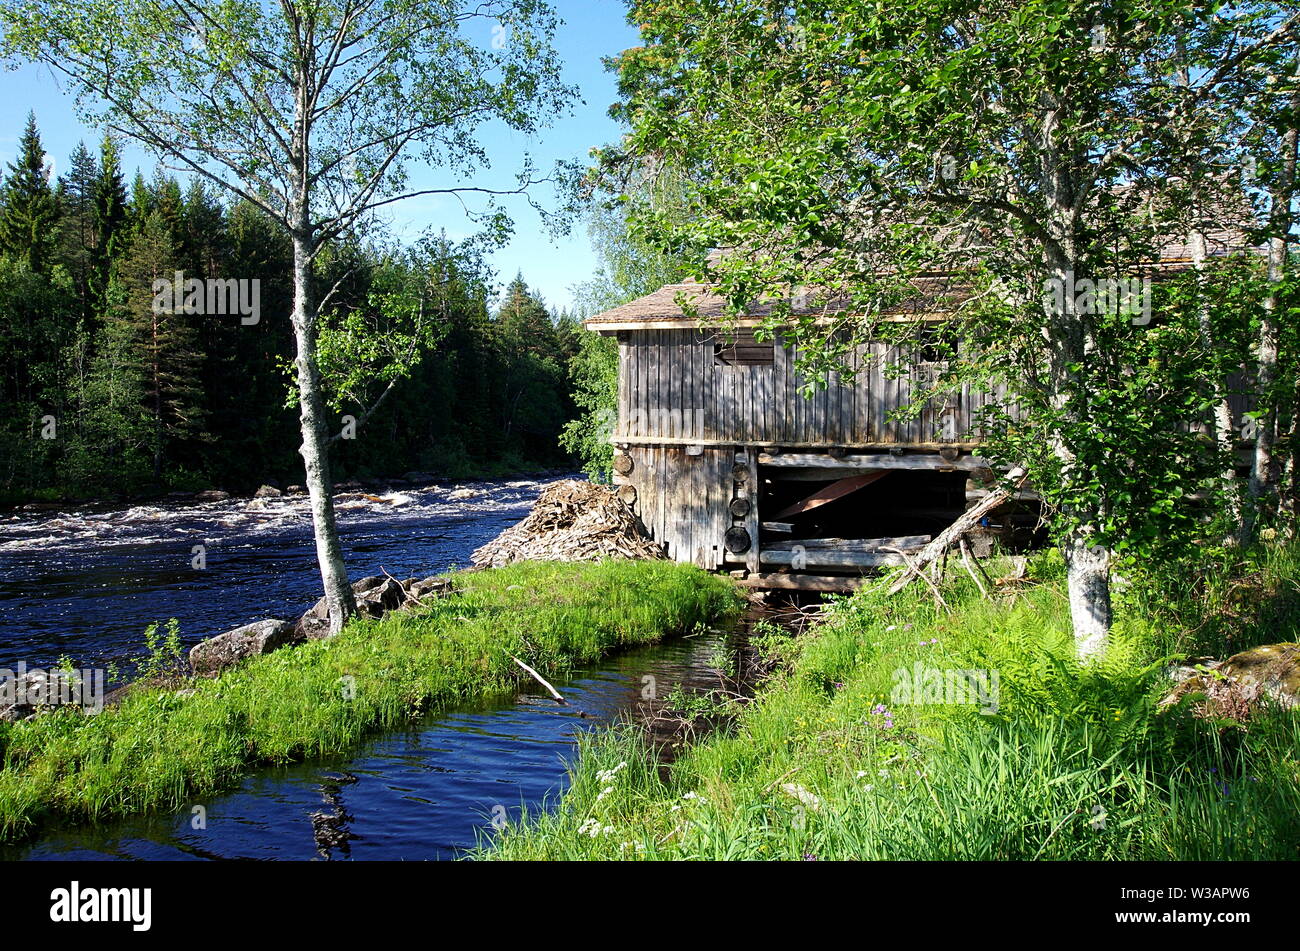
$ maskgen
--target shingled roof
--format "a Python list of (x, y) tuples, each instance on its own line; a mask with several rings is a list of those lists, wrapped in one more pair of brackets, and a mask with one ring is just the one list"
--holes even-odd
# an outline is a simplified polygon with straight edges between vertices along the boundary
[[(711, 327), (725, 323), (740, 327), (757, 325), (772, 315), (780, 299), (775, 297), (765, 297), (747, 307), (742, 315), (728, 319), (726, 299), (715, 291), (713, 286), (690, 281), (666, 285), (654, 292), (587, 319), (584, 324), (591, 330), (611, 332), (623, 329), (654, 329), (658, 327)], [(917, 293), (887, 311), (899, 319), (924, 319), (928, 317), (941, 317), (970, 296), (970, 288), (954, 274), (933, 274), (912, 280)], [(805, 301), (796, 300), (789, 310), (796, 315), (815, 315), (824, 320), (842, 319), (852, 313), (848, 298), (828, 300), (809, 293)], [(683, 311), (683, 303), (694, 311), (694, 316), (687, 316)]]
[[(620, 330), (636, 330), (715, 327), (724, 324), (739, 327), (756, 326), (771, 316), (780, 298), (767, 296), (753, 303), (737, 316), (728, 316), (727, 300), (710, 285), (688, 280), (666, 285), (651, 293), (591, 317), (583, 323), (588, 329), (610, 334)], [(910, 282), (917, 293), (884, 311), (884, 319), (909, 320), (942, 319), (971, 298), (973, 290), (960, 273), (946, 272), (919, 276)], [(829, 322), (853, 316), (854, 310), (847, 299), (827, 300), (809, 292), (801, 306), (798, 297), (789, 312), (796, 315), (816, 315), (817, 319)], [(1144, 273), (1154, 275), (1175, 273), (1191, 266), (1191, 254), (1187, 242), (1180, 238), (1165, 245), (1159, 261), (1138, 269)], [(1211, 257), (1220, 257), (1248, 249), (1238, 229), (1216, 229), (1207, 233), (1207, 249)], [(682, 303), (693, 310), (694, 316), (684, 314)]]

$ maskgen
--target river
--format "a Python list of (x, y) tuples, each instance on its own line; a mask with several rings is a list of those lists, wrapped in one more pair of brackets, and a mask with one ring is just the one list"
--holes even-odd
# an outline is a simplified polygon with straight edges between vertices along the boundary
[[(735, 643), (719, 632), (625, 652), (556, 683), (571, 704), (560, 707), (531, 682), (513, 694), (429, 716), (405, 732), (378, 735), (350, 755), (250, 773), (235, 790), (192, 803), (178, 814), (156, 814), (109, 823), (48, 829), (28, 843), (0, 848), (0, 859), (451, 859), (491, 835), (494, 822), (553, 804), (563, 791), (579, 734), (616, 721), (641, 706), (644, 677), (653, 676), (662, 697), (676, 684), (699, 689), (717, 684), (710, 667), (717, 650)], [(297, 616), (319, 595), (306, 498), (142, 505), (123, 510), (93, 507), (47, 515), (0, 516), (0, 609), (3, 613), (0, 667), (49, 665), (65, 654), (82, 667), (124, 664), (141, 652), (144, 626), (176, 617), (186, 644), (259, 618)], [(426, 575), (469, 563), (469, 552), (524, 516), (545, 482), (521, 479), (469, 484), (473, 498), (450, 498), (457, 485), (383, 493), (375, 499), (356, 494), (339, 496), (340, 530), (352, 578), (387, 571), (398, 577)], [(205, 547), (206, 568), (192, 568), (194, 545)]]
[[(199, 503), (144, 504), (122, 509), (93, 506), (45, 515), (17, 513), (0, 517), (0, 668), (11, 668), (21, 659), (31, 666), (51, 665), (65, 654), (81, 667), (124, 665), (143, 652), (144, 627), (176, 617), (185, 644), (267, 617), (295, 618), (316, 602), (321, 588), (306, 496)], [(385, 492), (371, 497), (355, 492), (336, 496), (339, 529), (350, 575), (355, 579), (386, 570), (397, 577), (423, 576), (469, 564), (469, 553), (526, 514), (544, 482), (532, 478)], [(203, 568), (195, 568), (194, 546), (203, 546)], [(457, 490), (481, 493), (472, 498), (450, 498)]]

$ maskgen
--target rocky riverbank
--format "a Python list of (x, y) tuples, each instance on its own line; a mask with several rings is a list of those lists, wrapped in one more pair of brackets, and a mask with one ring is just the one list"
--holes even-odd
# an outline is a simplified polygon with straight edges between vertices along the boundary
[[(66, 511), (69, 507), (86, 508), (153, 503), (217, 502), (230, 500), (305, 496), (307, 491), (304, 485), (268, 479), (251, 492), (217, 487), (187, 491), (177, 490), (124, 494), (116, 496), (82, 496), (69, 493), (58, 498), (0, 504), (0, 510), (33, 513)], [(428, 490), (450, 485), (453, 498), (473, 498), (480, 492), (476, 484), (484, 481), (526, 478), (551, 478), (568, 474), (571, 470), (563, 468), (547, 468), (493, 476), (483, 475), (454, 478), (433, 472), (409, 471), (399, 476), (344, 480), (334, 483), (333, 490), (336, 496), (359, 495), (381, 495), (403, 490)]]

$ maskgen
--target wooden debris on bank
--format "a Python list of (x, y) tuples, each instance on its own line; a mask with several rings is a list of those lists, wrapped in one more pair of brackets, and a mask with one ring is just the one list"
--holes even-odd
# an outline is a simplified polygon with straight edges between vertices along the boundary
[(649, 538), (635, 514), (607, 487), (577, 480), (563, 480), (546, 485), (528, 517), (472, 553), (471, 560), (476, 567), (499, 567), (519, 560), (585, 561), (609, 557), (662, 559), (666, 557), (660, 545)]
[(533, 668), (512, 654), (511, 659), (521, 668), (545, 688), (550, 694), (554, 700), (563, 705), (568, 705), (568, 701), (547, 681)]

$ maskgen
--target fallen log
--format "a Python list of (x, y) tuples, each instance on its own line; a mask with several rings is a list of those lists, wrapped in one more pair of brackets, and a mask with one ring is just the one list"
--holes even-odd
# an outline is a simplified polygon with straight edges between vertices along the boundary
[(966, 512), (922, 549), (912, 561), (916, 570), (907, 572), (894, 582), (889, 589), (889, 594), (895, 594), (907, 587), (923, 569), (943, 556), (950, 546), (976, 526), (983, 517), (1012, 498), (1028, 474), (1023, 467), (1015, 467), (1007, 474), (1014, 487), (1009, 489), (1004, 485), (991, 492), (978, 504)]

